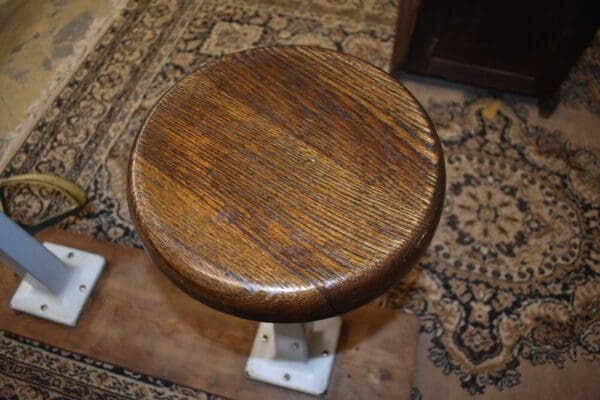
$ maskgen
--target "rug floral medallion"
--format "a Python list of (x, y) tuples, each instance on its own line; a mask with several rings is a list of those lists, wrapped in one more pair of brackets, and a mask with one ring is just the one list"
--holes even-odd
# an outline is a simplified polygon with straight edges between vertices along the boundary
[[(530, 109), (509, 98), (500, 101), (481, 93), (456, 101), (423, 100), (442, 140), (446, 157), (447, 183), (444, 212), (436, 234), (425, 256), (409, 277), (379, 300), (383, 307), (401, 307), (420, 316), (423, 330), (433, 335), (428, 358), (472, 394), (511, 388), (520, 383), (519, 365), (525, 361), (534, 365), (552, 363), (559, 371), (566, 359), (600, 361), (600, 159), (594, 151), (578, 147), (565, 132), (540, 127), (530, 122)], [(34, 171), (55, 173), (78, 182), (87, 189), (92, 201), (81, 215), (64, 223), (67, 229), (124, 244), (140, 246), (127, 209), (126, 172), (131, 143), (149, 109), (169, 86), (203, 63), (225, 54), (257, 46), (276, 44), (318, 45), (353, 54), (385, 69), (393, 44), (395, 3), (381, 0), (359, 1), (325, 0), (287, 3), (255, 0), (244, 3), (224, 1), (131, 1), (54, 102), (2, 175)], [(57, 195), (38, 187), (24, 186), (10, 192), (10, 213), (20, 219), (33, 220), (59, 207)], [(588, 100), (575, 93), (567, 100), (595, 111)]]
[(534, 364), (553, 363), (560, 368), (566, 358), (598, 360), (600, 355), (600, 255), (599, 204), (600, 186), (599, 175), (600, 160), (586, 149), (569, 149), (568, 144), (559, 134), (527, 125), (527, 120), (510, 106), (502, 106), (491, 119), (484, 116), (492, 100), (477, 98), (462, 103), (430, 104), (428, 110), (444, 143), (447, 169), (447, 187), (444, 213), (430, 249), (411, 278), (381, 299), (385, 305), (407, 305), (412, 312), (422, 316), (423, 330), (435, 334), (429, 352), (430, 360), (448, 373), (456, 372), (470, 393), (480, 393), (490, 383), (501, 390), (519, 384), (518, 364), (524, 359)]

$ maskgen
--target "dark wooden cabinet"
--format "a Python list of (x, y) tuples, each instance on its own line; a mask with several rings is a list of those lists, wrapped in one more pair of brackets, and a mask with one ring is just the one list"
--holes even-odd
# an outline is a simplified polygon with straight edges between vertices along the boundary
[(551, 0), (509, 1), (489, 0), (422, 0), (408, 51), (403, 61), (396, 53), (393, 62), (393, 69), (397, 73), (401, 70), (440, 77), (456, 81), (535, 96), (546, 102), (547, 113), (552, 107), (552, 100), (556, 97), (560, 84), (582, 51), (594, 36), (600, 22), (600, 1), (576, 0), (563, 1)]

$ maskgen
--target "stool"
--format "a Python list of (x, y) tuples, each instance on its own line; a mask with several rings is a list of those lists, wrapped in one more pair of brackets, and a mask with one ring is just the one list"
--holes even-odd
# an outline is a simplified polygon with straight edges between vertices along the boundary
[(333, 364), (341, 322), (337, 315), (361, 306), (379, 296), (406, 274), (430, 241), (439, 220), (443, 202), (445, 181), (444, 164), (440, 141), (426, 113), (410, 93), (386, 73), (358, 59), (332, 51), (309, 47), (263, 47), (230, 55), (205, 64), (171, 88), (151, 110), (133, 144), (129, 169), (129, 208), (146, 250), (168, 278), (191, 296), (216, 310), (261, 322), (245, 372), (251, 378), (314, 394), (325, 393)]

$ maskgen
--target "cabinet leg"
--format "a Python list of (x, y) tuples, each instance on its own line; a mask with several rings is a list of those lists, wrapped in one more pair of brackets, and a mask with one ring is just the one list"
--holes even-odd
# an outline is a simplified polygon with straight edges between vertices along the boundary
[(543, 97), (538, 100), (538, 112), (541, 117), (546, 118), (550, 117), (553, 113), (558, 105), (560, 101), (560, 90), (558, 90), (547, 97)]

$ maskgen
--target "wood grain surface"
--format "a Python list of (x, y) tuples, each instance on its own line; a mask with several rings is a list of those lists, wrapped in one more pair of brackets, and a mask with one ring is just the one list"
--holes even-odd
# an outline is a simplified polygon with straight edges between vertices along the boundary
[(182, 292), (165, 277), (142, 250), (114, 244), (67, 232), (52, 230), (42, 232), (40, 239), (57, 243), (100, 254), (106, 258), (107, 265), (76, 327), (67, 327), (11, 310), (8, 305), (21, 279), (0, 263), (0, 328), (71, 351), (142, 373), (233, 399), (303, 400), (326, 399), (409, 399), (419, 326), (418, 318), (396, 310), (382, 309), (369, 304), (342, 316), (343, 326), (327, 395), (316, 397), (249, 380), (244, 373), (244, 366), (249, 355), (258, 324), (210, 309)]
[(358, 59), (332, 51), (308, 47), (264, 47), (230, 55), (204, 65), (171, 88), (153, 108), (135, 140), (131, 153), (129, 177), (129, 207), (146, 249), (158, 265), (182, 290), (209, 306), (240, 317), (262, 321), (297, 322), (325, 318), (356, 308), (380, 295), (406, 273), (433, 236), (442, 207), (445, 181), (443, 156), (439, 140), (427, 115), (409, 92), (386, 73)]

